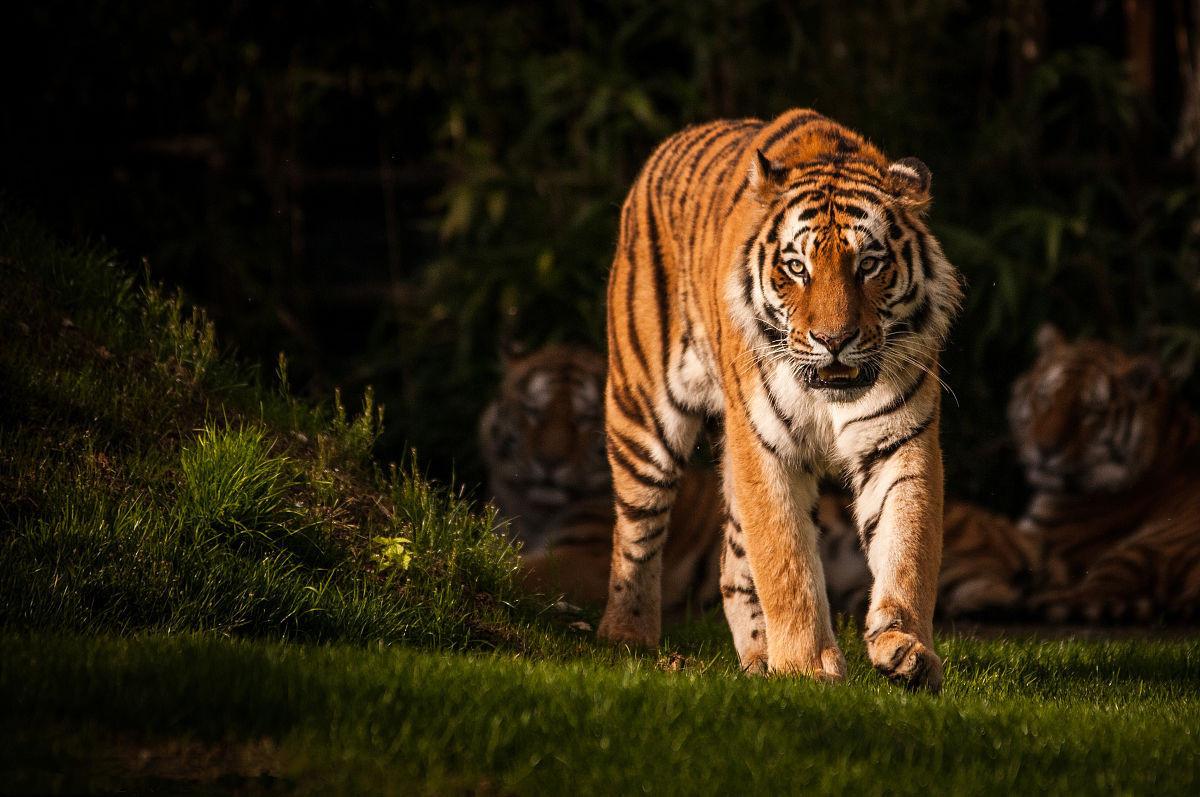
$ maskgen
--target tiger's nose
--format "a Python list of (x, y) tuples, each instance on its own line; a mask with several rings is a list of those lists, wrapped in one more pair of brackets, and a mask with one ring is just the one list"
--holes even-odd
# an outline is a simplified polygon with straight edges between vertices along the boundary
[(834, 333), (810, 331), (809, 335), (812, 340), (825, 348), (831, 356), (835, 356), (860, 335), (860, 329), (856, 328), (851, 329), (847, 328)]

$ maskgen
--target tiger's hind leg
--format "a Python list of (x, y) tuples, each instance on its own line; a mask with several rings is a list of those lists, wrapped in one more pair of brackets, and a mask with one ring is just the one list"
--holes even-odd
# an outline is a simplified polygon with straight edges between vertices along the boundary
[(734, 644), (742, 670), (750, 674), (766, 674), (768, 667), (766, 628), (765, 618), (755, 584), (753, 574), (746, 551), (744, 535), (739, 523), (730, 515), (725, 524), (724, 543), (721, 553), (721, 576), (720, 587), (725, 615), (733, 637)]
[(671, 513), (682, 474), (701, 427), (700, 417), (679, 411), (667, 402), (638, 401), (646, 394), (627, 391), (613, 383), (610, 370), (606, 423), (609, 460), (612, 468), (616, 510), (608, 601), (597, 635), (611, 641), (649, 647), (657, 645), (661, 633), (663, 556)]

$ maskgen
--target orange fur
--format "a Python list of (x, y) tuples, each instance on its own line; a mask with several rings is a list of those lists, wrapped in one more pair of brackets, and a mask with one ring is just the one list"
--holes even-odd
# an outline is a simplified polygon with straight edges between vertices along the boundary
[(870, 527), (869, 561), (875, 580), (867, 623), (868, 654), (881, 673), (910, 685), (938, 689), (942, 667), (932, 648), (932, 622), (941, 545), (942, 475), (938, 431), (937, 356), (960, 296), (958, 277), (920, 217), (929, 202), (929, 171), (915, 158), (892, 162), (859, 135), (812, 112), (797, 110), (770, 121), (722, 121), (690, 128), (664, 141), (647, 162), (625, 201), (609, 290), (606, 426), (617, 508), (608, 604), (599, 634), (611, 640), (652, 646), (660, 634), (662, 555), (669, 515), (689, 453), (706, 417), (723, 419), (726, 532), (722, 585), (727, 615), (743, 667), (839, 679), (845, 666), (832, 632), (812, 513), (820, 476), (847, 476), (855, 489), (857, 521)]

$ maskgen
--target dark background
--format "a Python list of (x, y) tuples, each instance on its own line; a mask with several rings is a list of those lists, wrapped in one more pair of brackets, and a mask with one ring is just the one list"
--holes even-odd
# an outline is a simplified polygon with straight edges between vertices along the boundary
[(388, 410), (380, 454), (392, 460), (412, 445), (432, 473), (479, 481), (474, 420), (495, 385), (501, 340), (602, 342), (603, 292), (623, 192), (656, 142), (684, 124), (726, 115), (770, 117), (792, 106), (811, 106), (869, 136), (894, 157), (917, 155), (934, 171), (933, 229), (969, 282), (967, 305), (944, 360), (948, 384), (944, 432), (951, 491), (1009, 511), (1022, 501), (1021, 481), (1008, 448), (1003, 414), (1009, 383), (1030, 361), (1033, 332), (1042, 321), (1160, 354), (1193, 400), (1200, 396), (1200, 110), (1199, 0), (823, 2), (304, 3), (306, 2), (30, 3), (0, 11), (4, 90), (0, 110), (0, 184), (6, 194), (72, 238), (105, 242), (210, 309), (224, 340), (271, 375), (278, 351), (287, 351), (292, 384), (321, 396), (340, 385), (351, 398), (372, 383)]

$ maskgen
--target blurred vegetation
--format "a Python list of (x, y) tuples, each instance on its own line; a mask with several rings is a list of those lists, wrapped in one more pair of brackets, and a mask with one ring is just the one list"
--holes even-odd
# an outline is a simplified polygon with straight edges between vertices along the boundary
[[(810, 106), (867, 134), (893, 156), (918, 155), (934, 173), (933, 228), (969, 282), (968, 302), (944, 362), (951, 387), (944, 431), (952, 490), (1010, 510), (1020, 501), (1020, 477), (1004, 452), (1007, 385), (1028, 363), (1033, 332), (1042, 321), (1162, 353), (1189, 395), (1200, 397), (1200, 198), (1194, 166), (1171, 157), (1186, 91), (1187, 46), (1196, 48), (1194, 6), (1182, 3), (1053, 4), (1028, 0), (831, 3), (752, 0), (527, 4), (380, 2), (334, 8), (315, 3), (229, 2), (140, 7), (109, 1), (78, 10), (57, 1), (29, 6), (10, 30), (44, 43), (13, 92), (0, 135), (12, 158), (3, 175), (14, 192), (77, 234), (107, 231), (118, 245), (149, 255), (154, 273), (185, 285), (244, 349), (268, 364), (287, 349), (295, 382), (315, 390), (337, 384), (356, 394), (372, 383), (389, 412), (384, 455), (415, 445), (439, 472), (479, 478), (472, 429), (495, 381), (501, 339), (603, 341), (603, 290), (623, 193), (656, 141), (684, 124), (727, 115), (769, 117), (791, 106)], [(1141, 41), (1133, 14), (1158, 9)]]

